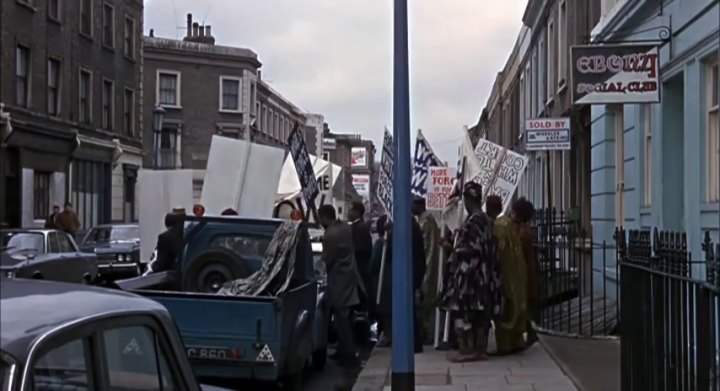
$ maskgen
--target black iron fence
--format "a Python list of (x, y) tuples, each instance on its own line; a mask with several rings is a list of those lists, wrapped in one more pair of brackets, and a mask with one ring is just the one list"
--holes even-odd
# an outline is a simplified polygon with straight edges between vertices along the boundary
[(718, 356), (720, 352), (720, 325), (717, 320), (720, 313), (719, 286), (720, 244), (713, 244), (706, 233), (703, 247), (705, 256), (696, 262), (688, 250), (686, 234), (645, 230), (625, 230), (618, 228), (616, 233), (620, 270), (620, 292), (621, 376), (622, 390), (720, 390), (720, 381), (718, 377)]
[(582, 227), (577, 216), (553, 209), (537, 210), (535, 219), (537, 234), (536, 249), (536, 264), (538, 268), (538, 303), (539, 311), (534, 320), (539, 331), (551, 334), (579, 337), (605, 337), (615, 335), (617, 328), (619, 311), (617, 303), (618, 287), (611, 277), (618, 275), (615, 244), (593, 241), (591, 233)]

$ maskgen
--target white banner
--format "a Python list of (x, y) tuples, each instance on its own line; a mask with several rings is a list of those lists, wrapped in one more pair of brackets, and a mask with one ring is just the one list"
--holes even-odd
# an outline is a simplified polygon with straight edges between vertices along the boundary
[(480, 139), (475, 149), (475, 153), (480, 163), (481, 173), (474, 179), (483, 186), (483, 194), (485, 197), (489, 195), (497, 195), (501, 197), (503, 201), (503, 210), (507, 210), (509, 204), (527, 165), (528, 159), (524, 156), (484, 139)]
[(364, 199), (368, 197), (370, 193), (370, 176), (366, 174), (352, 174), (352, 182), (353, 186), (359, 195), (363, 197)]
[(453, 167), (434, 167), (432, 166), (428, 168), (426, 203), (426, 208), (429, 210), (444, 210), (448, 199), (453, 189), (456, 178), (456, 173), (457, 169)]

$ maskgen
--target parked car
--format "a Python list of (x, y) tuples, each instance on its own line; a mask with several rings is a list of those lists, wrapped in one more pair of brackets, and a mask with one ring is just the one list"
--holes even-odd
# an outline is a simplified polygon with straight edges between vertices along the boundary
[(140, 259), (140, 243), (139, 226), (135, 224), (107, 224), (94, 227), (87, 232), (80, 243), (81, 250), (95, 253), (97, 257), (97, 262), (100, 278), (104, 280), (113, 280), (119, 278), (128, 278), (141, 275), (147, 266)]
[(81, 252), (71, 235), (63, 231), (48, 229), (6, 229), (0, 231), (0, 270), (5, 278), (29, 278), (80, 283), (94, 283), (98, 273), (95, 254)]
[(87, 286), (45, 281), (21, 280), (3, 280), (0, 290), (0, 391), (98, 390), (222, 390), (221, 388), (198, 385), (184, 351), (182, 341), (170, 316), (163, 306), (151, 300), (129, 293)]

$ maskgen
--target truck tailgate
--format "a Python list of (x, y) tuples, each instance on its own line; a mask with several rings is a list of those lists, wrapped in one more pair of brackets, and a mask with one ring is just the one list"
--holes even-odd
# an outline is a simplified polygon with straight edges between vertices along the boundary
[(161, 303), (168, 309), (179, 328), (183, 338), (204, 337), (210, 336), (220, 339), (241, 339), (255, 342), (258, 338), (263, 342), (271, 342), (277, 338), (279, 299), (273, 298), (250, 298), (238, 301), (236, 297), (226, 297), (215, 295), (151, 292), (138, 292), (145, 296)]

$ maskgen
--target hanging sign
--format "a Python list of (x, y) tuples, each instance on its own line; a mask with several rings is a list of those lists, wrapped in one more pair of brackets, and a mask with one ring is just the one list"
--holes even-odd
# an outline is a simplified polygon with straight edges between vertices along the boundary
[(426, 188), (426, 209), (431, 210), (444, 210), (447, 205), (447, 201), (452, 192), (456, 178), (456, 168), (452, 167), (436, 166), (430, 166), (428, 169), (427, 183)]
[(298, 126), (295, 126), (289, 136), (288, 141), (290, 152), (293, 158), (296, 170), (302, 189), (303, 198), (308, 205), (314, 205), (314, 201), (320, 191), (318, 183), (303, 136)]
[(642, 45), (623, 44), (619, 45), (609, 45), (571, 46), (571, 91), (573, 104), (614, 104), (637, 103), (657, 103), (661, 101), (659, 60), (657, 46), (651, 45)]
[(392, 181), (393, 175), (393, 140), (392, 136), (387, 129), (385, 129), (382, 154), (381, 157), (380, 172), (378, 176), (377, 197), (380, 203), (386, 211), (390, 219), (392, 220), (393, 208), (393, 185)]
[(540, 119), (530, 119), (525, 122), (525, 138), (526, 151), (536, 151), (571, 150), (570, 125), (570, 118), (542, 118)]
[(503, 210), (507, 209), (527, 165), (528, 159), (524, 156), (484, 139), (480, 139), (475, 149), (475, 153), (480, 164), (480, 173), (474, 180), (482, 185), (483, 189), (483, 196), (490, 195), (497, 195), (501, 197), (503, 201)]

